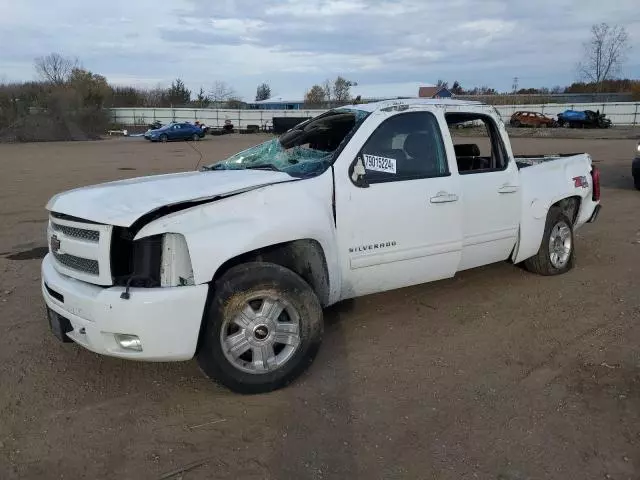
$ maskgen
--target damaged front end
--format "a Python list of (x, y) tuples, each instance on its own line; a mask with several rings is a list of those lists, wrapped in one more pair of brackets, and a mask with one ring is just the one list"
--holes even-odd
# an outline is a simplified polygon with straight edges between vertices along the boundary
[(128, 288), (123, 294), (123, 298), (129, 298), (129, 287), (141, 287), (146, 288), (187, 286), (194, 285), (193, 269), (186, 241), (183, 235), (174, 233), (161, 234), (134, 240), (135, 233), (129, 229), (118, 227), (114, 229), (111, 248), (111, 269), (115, 286), (123, 286)]

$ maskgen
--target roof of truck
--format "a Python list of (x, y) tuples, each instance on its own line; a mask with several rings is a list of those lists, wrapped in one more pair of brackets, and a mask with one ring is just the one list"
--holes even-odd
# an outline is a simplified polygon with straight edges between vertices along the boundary
[(446, 105), (450, 106), (473, 105), (484, 105), (482, 102), (465, 100), (439, 99), (409, 98), (407, 99), (402, 99), (388, 100), (370, 103), (354, 105), (348, 105), (347, 108), (353, 108), (369, 112), (373, 112), (388, 107), (400, 105)]

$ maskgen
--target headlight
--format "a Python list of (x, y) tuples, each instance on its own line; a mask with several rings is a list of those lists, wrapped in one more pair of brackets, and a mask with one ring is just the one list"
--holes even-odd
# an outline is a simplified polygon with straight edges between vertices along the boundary
[(194, 280), (191, 262), (186, 240), (183, 235), (172, 233), (162, 235), (162, 249), (160, 275), (161, 287), (167, 287), (194, 285)]
[(640, 154), (640, 142), (638, 142), (637, 147), (637, 153)]

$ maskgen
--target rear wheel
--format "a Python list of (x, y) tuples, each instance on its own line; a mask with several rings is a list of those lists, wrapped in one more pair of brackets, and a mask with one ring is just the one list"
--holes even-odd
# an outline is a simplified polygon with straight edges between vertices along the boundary
[(213, 293), (205, 313), (202, 337), (197, 355), (198, 364), (207, 376), (218, 381), (235, 392), (248, 394), (267, 392), (286, 386), (301, 374), (313, 361), (322, 339), (323, 327), (323, 316), (319, 300), (309, 285), (300, 277), (290, 270), (275, 264), (255, 262), (239, 265), (226, 272), (212, 287)]
[(538, 252), (535, 256), (525, 260), (524, 265), (530, 271), (542, 275), (556, 275), (565, 273), (573, 268), (574, 260), (574, 244), (572, 223), (559, 207), (552, 207), (549, 212), (546, 220), (545, 229), (541, 245)]

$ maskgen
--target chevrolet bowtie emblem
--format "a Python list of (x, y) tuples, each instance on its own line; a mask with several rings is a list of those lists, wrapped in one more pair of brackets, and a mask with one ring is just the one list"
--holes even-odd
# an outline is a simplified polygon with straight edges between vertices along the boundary
[(61, 246), (61, 242), (60, 241), (55, 234), (50, 238), (50, 243), (51, 251), (55, 253), (59, 251)]

